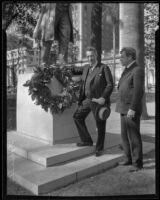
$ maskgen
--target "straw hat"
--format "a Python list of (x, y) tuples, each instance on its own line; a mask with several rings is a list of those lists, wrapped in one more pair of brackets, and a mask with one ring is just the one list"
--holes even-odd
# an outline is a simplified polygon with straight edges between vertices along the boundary
[(97, 119), (100, 120), (107, 120), (108, 116), (109, 117), (111, 112), (110, 107), (105, 105), (106, 106), (102, 105), (98, 105), (100, 106), (97, 106), (95, 113)]

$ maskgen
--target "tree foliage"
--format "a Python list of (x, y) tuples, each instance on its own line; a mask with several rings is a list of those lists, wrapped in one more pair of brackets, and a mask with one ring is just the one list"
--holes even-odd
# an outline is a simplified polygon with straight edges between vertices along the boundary
[[(34, 2), (24, 3), (11, 1), (7, 1), (2, 3), (2, 18), (5, 22), (5, 30), (10, 30), (12, 25), (12, 27), (16, 27), (16, 31), (24, 35), (29, 35), (31, 38), (36, 23), (40, 7), (40, 3), (32, 3)], [(144, 3), (144, 25), (145, 31), (144, 35), (145, 39), (145, 56), (148, 57), (154, 57), (154, 54), (155, 28), (159, 19), (159, 4), (157, 3)], [(118, 7), (118, 3), (103, 3), (103, 8), (102, 12), (103, 14), (102, 21), (105, 16), (112, 16), (111, 20), (112, 22), (117, 24), (116, 27), (116, 48), (118, 48), (119, 39), (118, 34), (119, 36), (118, 29), (118, 18), (119, 14)], [(103, 36), (103, 31), (102, 33), (102, 37), (107, 38), (107, 46), (106, 43), (106, 39), (102, 44), (102, 49), (108, 51), (112, 49), (112, 33), (111, 28), (112, 24), (109, 21), (109, 17), (108, 18), (106, 23), (103, 22), (105, 27), (107, 31), (107, 34)], [(94, 3), (93, 12), (92, 17), (93, 23), (92, 29), (94, 29), (93, 25), (94, 26), (96, 27), (96, 22), (98, 26), (98, 22), (99, 21), (95, 20), (98, 13), (98, 6), (102, 3)], [(92, 33), (91, 40), (93, 41), (95, 37), (93, 31)]]
[(39, 11), (39, 4), (37, 3), (22, 3), (8, 2), (4, 2), (3, 5), (2, 14), (2, 18), (4, 22), (5, 20), (5, 25), (4, 29), (7, 30), (10, 26), (10, 25), (14, 23), (14, 24), (17, 28), (17, 30), (19, 33), (26, 34), (30, 36), (32, 36), (33, 30), (36, 24), (37, 18), (37, 14)]
[(157, 3), (145, 3), (144, 6), (144, 29), (145, 47), (145, 55), (146, 57), (151, 59), (154, 58), (155, 48), (155, 27), (156, 27), (159, 20), (159, 4)]

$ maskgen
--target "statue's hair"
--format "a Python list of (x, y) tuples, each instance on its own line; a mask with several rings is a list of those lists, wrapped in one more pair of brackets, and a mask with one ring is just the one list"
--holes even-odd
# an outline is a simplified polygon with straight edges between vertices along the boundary
[(125, 52), (127, 57), (130, 56), (132, 56), (132, 59), (135, 60), (136, 58), (136, 50), (134, 48), (130, 47), (123, 47), (120, 52), (122, 55), (122, 52)]
[(96, 56), (97, 56), (97, 49), (96, 51), (95, 47), (91, 46), (89, 46), (86, 48), (86, 52), (89, 51), (93, 51)]

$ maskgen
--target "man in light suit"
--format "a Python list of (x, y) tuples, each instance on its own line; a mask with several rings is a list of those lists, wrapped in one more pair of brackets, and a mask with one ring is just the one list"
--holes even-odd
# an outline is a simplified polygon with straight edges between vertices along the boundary
[(59, 43), (59, 57), (60, 63), (61, 63), (67, 62), (68, 52), (68, 48), (69, 42), (73, 42), (73, 29), (72, 18), (71, 7), (70, 3), (42, 3), (39, 18), (33, 34), (33, 39), (34, 37), (36, 41), (41, 41), (42, 51), (41, 50), (41, 55), (42, 63), (45, 64), (49, 65), (50, 64), (49, 59), (50, 52), (53, 41), (53, 40), (57, 40)]
[(77, 146), (92, 146), (93, 142), (91, 137), (87, 129), (85, 122), (85, 120), (89, 113), (92, 111), (95, 119), (98, 132), (98, 138), (96, 144), (96, 156), (100, 156), (101, 155), (104, 148), (105, 130), (106, 120), (103, 120), (99, 119), (96, 113), (96, 108), (97, 110), (98, 106), (106, 105), (110, 106), (110, 96), (112, 92), (113, 88), (113, 81), (111, 73), (109, 68), (106, 64), (98, 63), (97, 58), (97, 52), (94, 47), (88, 47), (86, 51), (87, 58), (89, 62), (89, 64), (84, 67), (83, 73), (81, 78), (82, 82), (82, 86), (81, 84), (79, 99), (78, 103), (78, 107), (73, 116), (74, 121), (78, 131), (81, 141), (80, 143), (77, 143)]
[(132, 165), (130, 171), (137, 171), (143, 168), (143, 163), (142, 142), (140, 132), (140, 119), (142, 111), (142, 99), (144, 92), (144, 72), (143, 68), (138, 66), (136, 62), (136, 50), (130, 47), (126, 47), (121, 49), (121, 57), (120, 59), (122, 66), (125, 66), (125, 70), (123, 72), (119, 81), (118, 88), (118, 95), (116, 107), (116, 112), (120, 113), (121, 121), (121, 133), (123, 148), (126, 157), (124, 161), (119, 163), (121, 165)]

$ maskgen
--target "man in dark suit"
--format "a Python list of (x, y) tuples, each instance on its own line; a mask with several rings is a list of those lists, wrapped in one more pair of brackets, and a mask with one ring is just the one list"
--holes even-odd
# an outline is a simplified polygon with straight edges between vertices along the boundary
[(98, 138), (96, 144), (96, 156), (100, 156), (102, 153), (104, 147), (105, 131), (106, 120), (103, 120), (99, 119), (96, 113), (96, 108), (97, 110), (98, 106), (106, 105), (110, 106), (110, 96), (112, 92), (113, 88), (113, 81), (111, 73), (109, 67), (101, 63), (98, 63), (97, 58), (97, 53), (94, 47), (88, 47), (86, 51), (86, 55), (89, 62), (89, 65), (85, 66), (83, 72), (81, 79), (82, 81), (82, 86), (81, 84), (79, 99), (78, 103), (78, 107), (73, 116), (75, 124), (77, 128), (81, 141), (80, 143), (77, 143), (77, 146), (92, 146), (93, 142), (91, 137), (88, 131), (85, 123), (85, 119), (92, 110), (95, 119), (98, 132)]
[(137, 171), (143, 168), (143, 163), (142, 142), (140, 132), (140, 119), (142, 111), (142, 99), (144, 92), (144, 72), (143, 68), (138, 66), (136, 62), (136, 53), (135, 49), (128, 47), (124, 48), (123, 47), (120, 53), (121, 53), (121, 57), (120, 59), (122, 66), (125, 66), (125, 70), (123, 72), (119, 81), (118, 88), (118, 95), (116, 107), (116, 112), (120, 113), (121, 121), (121, 133), (123, 148), (126, 158), (124, 161), (119, 163), (121, 165), (128, 165), (132, 164), (133, 165), (130, 171)]
[(69, 42), (73, 42), (73, 31), (72, 18), (71, 7), (70, 3), (42, 3), (40, 13), (37, 24), (34, 31), (33, 36), (36, 40), (41, 41), (42, 51), (41, 50), (41, 55), (42, 63), (46, 64), (50, 64), (49, 59), (50, 52), (53, 41), (53, 40), (57, 40), (59, 43), (59, 59), (60, 63), (62, 63), (67, 62), (68, 52), (68, 48)]

